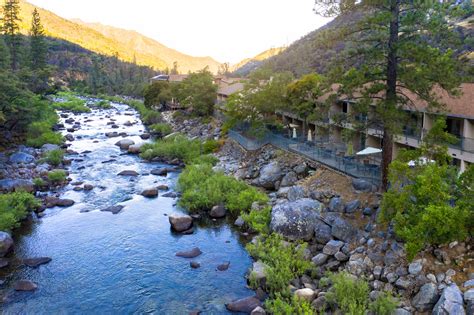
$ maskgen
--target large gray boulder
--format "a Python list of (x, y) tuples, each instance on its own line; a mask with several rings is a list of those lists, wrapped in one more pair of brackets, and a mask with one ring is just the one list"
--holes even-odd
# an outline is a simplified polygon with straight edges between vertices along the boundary
[(34, 156), (31, 155), (23, 152), (18, 152), (13, 154), (12, 154), (9, 159), (9, 162), (13, 164), (26, 164), (33, 163), (35, 160)]
[(115, 145), (120, 147), (120, 149), (124, 150), (128, 150), (129, 147), (135, 144), (135, 142), (133, 140), (129, 139), (123, 139), (115, 143)]
[(249, 314), (256, 308), (261, 306), (262, 305), (260, 301), (255, 297), (251, 296), (253, 297), (249, 297), (234, 301), (230, 303), (226, 304), (226, 309), (232, 312), (246, 313)]
[(463, 305), (463, 297), (461, 292), (457, 285), (454, 283), (444, 289), (440, 298), (436, 304), (432, 312), (433, 315), (466, 315)]
[(274, 206), (272, 210), (270, 227), (272, 231), (276, 232), (284, 236), (290, 240), (309, 240), (313, 237), (316, 224), (318, 223), (319, 215), (322, 208), (321, 203), (307, 198), (294, 201), (285, 202)]
[(280, 187), (286, 187), (293, 186), (298, 180), (297, 174), (295, 172), (291, 171), (285, 175), (281, 181)]
[(432, 309), (435, 304), (438, 300), (439, 296), (436, 284), (432, 283), (425, 283), (420, 289), (416, 296), (412, 299), (412, 304), (418, 311), (423, 312)]
[(282, 171), (278, 162), (271, 162), (261, 168), (259, 178), (257, 179), (257, 183), (262, 187), (266, 188), (267, 189), (275, 189), (275, 185), (282, 177)]
[(4, 191), (9, 192), (13, 191), (22, 190), (29, 192), (33, 192), (34, 190), (34, 185), (32, 181), (31, 180), (21, 179), (4, 179), (0, 180), (0, 191)]
[(329, 211), (334, 212), (343, 212), (344, 210), (344, 203), (341, 197), (334, 197), (330, 200), (329, 204), (328, 209), (329, 207)]
[(1, 231), (0, 232), (0, 258), (3, 257), (11, 251), (14, 243), (13, 240), (9, 234), (5, 232)]
[(344, 211), (347, 213), (352, 213), (356, 211), (360, 206), (361, 204), (360, 200), (355, 200), (348, 202), (345, 206)]
[(291, 201), (294, 201), (305, 198), (305, 192), (302, 186), (293, 186), (289, 188), (287, 194), (287, 199)]
[(349, 242), (353, 240), (357, 235), (358, 234), (358, 230), (347, 221), (337, 216), (331, 224), (331, 232), (332, 236), (336, 238), (345, 242)]
[(352, 184), (353, 188), (357, 191), (366, 192), (371, 192), (373, 188), (373, 185), (369, 182), (365, 180), (361, 179), (354, 179), (352, 180)]
[(186, 215), (180, 216), (174, 215), (170, 215), (169, 217), (169, 221), (172, 228), (177, 232), (183, 232), (190, 229), (191, 228), (193, 224), (193, 220), (191, 216)]

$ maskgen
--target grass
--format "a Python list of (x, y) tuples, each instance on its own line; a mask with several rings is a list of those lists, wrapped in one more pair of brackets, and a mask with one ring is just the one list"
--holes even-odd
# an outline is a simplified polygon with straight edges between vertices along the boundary
[(113, 108), (112, 107), (109, 100), (101, 100), (99, 101), (94, 103), (92, 106), (96, 108), (107, 109)]
[(29, 211), (33, 210), (35, 208), (40, 206), (39, 201), (35, 199), (33, 195), (25, 192), (16, 192), (12, 193), (0, 195), (0, 231), (10, 231), (15, 228), (19, 226), (21, 221), (27, 216)]
[(53, 127), (58, 121), (58, 115), (52, 107), (47, 106), (39, 115), (36, 119), (36, 121), (30, 124), (27, 129), (27, 133), (26, 144), (35, 148), (39, 148), (45, 144), (54, 144), (58, 145), (62, 144), (64, 140), (63, 136), (59, 133), (53, 131)]

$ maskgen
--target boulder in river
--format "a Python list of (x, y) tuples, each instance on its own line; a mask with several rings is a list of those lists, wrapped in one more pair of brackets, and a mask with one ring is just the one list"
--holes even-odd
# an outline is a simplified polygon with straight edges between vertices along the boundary
[(173, 230), (177, 232), (183, 232), (190, 229), (191, 228), (193, 224), (193, 218), (187, 215), (182, 216), (170, 215), (169, 217), (169, 221)]
[(139, 175), (138, 172), (137, 172), (133, 170), (124, 170), (117, 174), (120, 176), (137, 176)]
[(128, 150), (128, 149), (130, 146), (135, 144), (135, 142), (133, 140), (129, 139), (123, 139), (115, 143), (115, 145), (120, 147), (123, 150)]
[(37, 289), (37, 285), (33, 282), (29, 280), (20, 280), (15, 283), (14, 288), (17, 291), (33, 291)]
[(105, 212), (111, 212), (113, 214), (117, 214), (125, 207), (122, 205), (114, 205), (100, 210), (100, 211)]
[(190, 263), (190, 267), (194, 269), (196, 269), (200, 268), (200, 263), (195, 261), (191, 261)]
[(140, 154), (141, 150), (141, 145), (130, 145), (128, 148), (128, 153), (133, 154)]
[(39, 257), (35, 258), (31, 258), (23, 259), (23, 264), (27, 266), (32, 268), (36, 268), (40, 266), (48, 263), (51, 262), (52, 259), (48, 257)]
[(140, 194), (143, 196), (149, 198), (154, 198), (158, 196), (158, 192), (159, 193), (157, 188), (149, 188), (151, 189), (146, 189)]
[(256, 308), (263, 305), (261, 303), (256, 297), (252, 296), (251, 297), (247, 297), (242, 299), (237, 300), (227, 304), (226, 305), (227, 310), (231, 311), (232, 312), (250, 313)]
[(75, 201), (70, 199), (61, 199), (53, 196), (49, 196), (45, 198), (46, 207), (48, 208), (52, 208), (56, 206), (61, 207), (69, 207), (73, 205), (74, 205)]
[(144, 140), (146, 140), (150, 138), (152, 136), (148, 133), (142, 133), (144, 134), (140, 135), (140, 138)]
[(218, 265), (217, 268), (218, 271), (224, 271), (228, 270), (229, 266), (230, 266), (230, 262), (225, 262), (225, 263)]
[(217, 205), (213, 207), (209, 213), (209, 216), (212, 218), (222, 218), (226, 216), (226, 209), (224, 205)]
[(315, 227), (319, 219), (319, 214), (323, 206), (317, 201), (308, 198), (304, 198), (293, 202), (285, 202), (274, 206), (272, 210), (270, 227), (272, 231), (276, 232), (291, 240), (310, 240), (314, 234)]
[(1, 231), (0, 232), (0, 257), (3, 257), (10, 252), (13, 248), (14, 243), (12, 237), (8, 233)]
[(153, 175), (162, 176), (166, 176), (168, 172), (168, 169), (166, 168), (161, 168), (159, 169), (155, 169), (151, 170), (150, 174), (151, 173)]
[(190, 258), (194, 258), (202, 254), (202, 251), (197, 247), (194, 248), (190, 250), (177, 252), (176, 255), (177, 257)]

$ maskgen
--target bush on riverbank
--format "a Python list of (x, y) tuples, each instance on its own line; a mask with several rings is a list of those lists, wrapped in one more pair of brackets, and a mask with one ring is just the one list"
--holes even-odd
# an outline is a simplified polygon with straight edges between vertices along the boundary
[(265, 203), (269, 200), (266, 195), (260, 192), (255, 188), (222, 173), (213, 171), (211, 165), (207, 164), (196, 164), (192, 165), (188, 165), (181, 175), (178, 181), (178, 186), (182, 194), (179, 204), (190, 211), (210, 210), (214, 206), (222, 204), (232, 213), (236, 215), (242, 212), (247, 212), (250, 208), (253, 202)]
[(168, 160), (177, 159), (189, 164), (195, 159), (199, 158), (202, 155), (212, 153), (205, 148), (208, 148), (205, 141), (204, 143), (197, 139), (192, 140), (180, 134), (164, 139), (161, 139), (152, 144), (146, 144), (141, 147), (141, 157), (147, 160), (151, 160), (154, 158), (159, 158)]
[(57, 109), (69, 111), (76, 113), (85, 113), (92, 112), (90, 108), (86, 106), (86, 101), (83, 100), (74, 95), (73, 93), (69, 92), (58, 92), (56, 96), (61, 99), (61, 101), (53, 103), (53, 107)]
[(33, 195), (25, 192), (15, 192), (12, 193), (0, 195), (0, 231), (9, 231), (16, 227), (18, 227), (21, 220), (23, 220), (27, 216), (28, 212), (40, 206), (39, 201), (35, 199)]
[(156, 134), (160, 137), (163, 137), (168, 135), (172, 133), (172, 129), (170, 125), (165, 123), (158, 123), (150, 126), (149, 127), (150, 131)]
[(146, 125), (158, 124), (162, 121), (161, 114), (153, 109), (147, 108), (143, 102), (139, 100), (135, 99), (126, 98), (118, 96), (114, 96), (104, 95), (101, 94), (96, 97), (116, 103), (128, 105), (138, 111), (140, 115), (142, 122)]
[(60, 149), (55, 149), (57, 150), (52, 150), (44, 153), (43, 158), (42, 160), (49, 164), (53, 166), (57, 166), (61, 164), (63, 160), (64, 156), (64, 151)]
[(54, 144), (58, 145), (62, 144), (64, 140), (63, 136), (59, 133), (53, 131), (52, 129), (55, 123), (56, 122), (49, 121), (38, 121), (33, 123), (28, 127), (26, 144), (35, 148), (39, 148), (45, 144)]
[(67, 176), (66, 172), (63, 170), (54, 170), (50, 172), (49, 172), (47, 176), (49, 181), (54, 184), (59, 184), (65, 181)]

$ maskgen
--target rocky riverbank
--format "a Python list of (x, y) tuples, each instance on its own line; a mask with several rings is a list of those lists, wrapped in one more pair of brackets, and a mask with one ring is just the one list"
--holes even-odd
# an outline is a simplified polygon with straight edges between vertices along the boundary
[[(430, 312), (434, 314), (474, 314), (474, 245), (471, 239), (464, 242), (456, 242), (435, 248), (428, 248), (412, 261), (407, 261), (403, 243), (398, 239), (391, 228), (379, 225), (377, 221), (381, 196), (371, 184), (362, 180), (348, 178), (302, 157), (267, 146), (255, 152), (248, 152), (231, 140), (227, 140), (218, 153), (219, 162), (215, 168), (267, 191), (272, 208), (270, 229), (291, 241), (307, 241), (309, 245), (306, 252), (306, 258), (311, 260), (317, 272), (292, 281), (289, 285), (294, 294), (308, 300), (316, 310), (326, 312), (330, 307), (325, 297), (329, 288), (322, 280), (328, 271), (333, 272), (344, 271), (356, 277), (367, 279), (370, 287), (370, 299), (374, 300), (383, 292), (389, 291), (398, 298), (399, 304), (395, 314), (418, 314)], [(203, 132), (198, 121), (186, 120), (184, 126), (175, 120), (169, 119), (177, 126), (175, 130), (190, 131), (194, 137), (210, 137), (212, 128), (208, 128)], [(254, 306), (253, 314), (263, 314), (255, 299), (239, 300), (230, 308), (248, 312)], [(262, 262), (255, 262), (251, 273), (264, 283), (265, 277)], [(239, 226), (244, 226), (240, 218), (235, 222)]]

